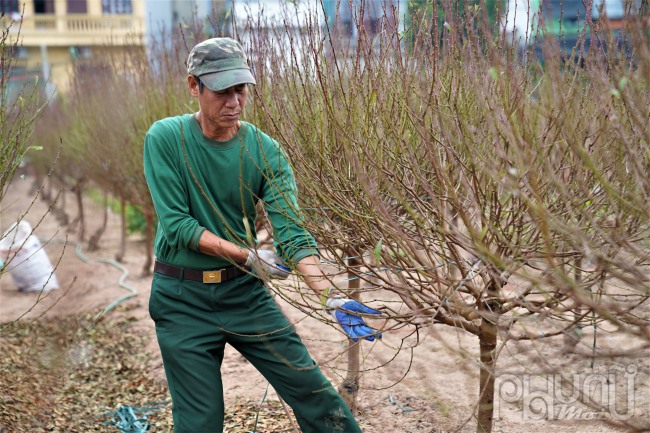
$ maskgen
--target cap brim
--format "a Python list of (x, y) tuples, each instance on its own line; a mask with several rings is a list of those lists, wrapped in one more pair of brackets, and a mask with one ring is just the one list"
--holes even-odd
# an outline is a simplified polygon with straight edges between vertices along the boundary
[(257, 84), (249, 69), (234, 69), (232, 70), (204, 74), (199, 77), (206, 87), (213, 91), (218, 91), (226, 89), (233, 86), (244, 84)]

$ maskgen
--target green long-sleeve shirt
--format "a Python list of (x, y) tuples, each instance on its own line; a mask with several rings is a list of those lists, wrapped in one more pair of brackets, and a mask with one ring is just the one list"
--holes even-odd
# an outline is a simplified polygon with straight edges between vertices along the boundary
[[(154, 250), (158, 260), (179, 266), (197, 269), (210, 269), (231, 265), (228, 259), (206, 255), (198, 251), (198, 242), (204, 230), (208, 230), (218, 236), (242, 246), (249, 246), (257, 241), (255, 230), (256, 204), (261, 199), (273, 228), (275, 250), (288, 263), (293, 265), (305, 257), (318, 254), (315, 240), (301, 225), (302, 219), (296, 199), (297, 190), (293, 173), (285, 154), (277, 142), (251, 124), (242, 122), (238, 132), (233, 138), (225, 142), (214, 141), (204, 136), (193, 113), (156, 121), (149, 130), (144, 142), (144, 171), (159, 221)], [(253, 239), (247, 237), (247, 225)]]

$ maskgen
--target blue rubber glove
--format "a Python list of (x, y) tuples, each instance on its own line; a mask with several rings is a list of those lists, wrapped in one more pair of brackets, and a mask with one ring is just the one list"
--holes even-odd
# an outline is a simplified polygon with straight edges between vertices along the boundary
[(355, 300), (344, 298), (329, 298), (325, 304), (325, 306), (349, 338), (356, 342), (360, 339), (365, 339), (373, 342), (376, 338), (381, 340), (381, 333), (368, 326), (364, 320), (358, 313), (363, 314), (382, 315), (380, 311), (370, 308)]

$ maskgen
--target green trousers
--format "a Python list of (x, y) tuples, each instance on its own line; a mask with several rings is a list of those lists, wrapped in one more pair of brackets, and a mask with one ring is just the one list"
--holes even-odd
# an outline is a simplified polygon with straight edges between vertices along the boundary
[(348, 407), (311, 358), (306, 348), (261, 281), (253, 276), (246, 275), (218, 284), (207, 284), (175, 278), (155, 273), (148, 307), (154, 322), (173, 404), (174, 433), (219, 433), (223, 431), (224, 407), (221, 368), (226, 342), (234, 347), (266, 378), (279, 394), (292, 408), (303, 433), (360, 433), (361, 431)]

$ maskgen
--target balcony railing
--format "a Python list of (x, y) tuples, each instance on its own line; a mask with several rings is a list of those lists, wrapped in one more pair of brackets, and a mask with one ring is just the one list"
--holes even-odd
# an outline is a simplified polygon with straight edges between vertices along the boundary
[[(144, 19), (133, 15), (114, 15), (92, 16), (81, 14), (70, 14), (65, 16), (45, 15), (37, 15), (23, 18), (22, 24), (16, 21), (11, 27), (10, 35), (17, 34), (20, 25), (20, 33), (23, 45), (97, 45), (111, 43), (120, 45), (125, 44), (142, 43), (142, 34), (144, 30)], [(7, 17), (3, 17), (0, 21), (1, 28), (6, 28), (12, 21)]]

